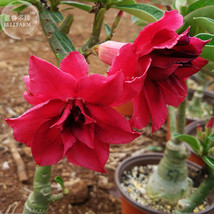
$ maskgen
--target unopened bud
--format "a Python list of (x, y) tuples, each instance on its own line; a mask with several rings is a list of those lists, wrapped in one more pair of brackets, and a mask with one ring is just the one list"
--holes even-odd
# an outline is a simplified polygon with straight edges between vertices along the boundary
[(108, 41), (106, 42), (105, 42), (100, 45), (99, 44), (98, 51), (98, 55), (100, 59), (100, 60), (109, 65), (111, 65), (114, 58), (119, 52), (120, 48), (126, 44), (126, 43), (117, 42), (113, 41)]
[(123, 11), (119, 11), (119, 12), (115, 18), (114, 23), (113, 23), (111, 31), (114, 32), (114, 31), (117, 27), (120, 22), (121, 19), (123, 15)]
[(206, 127), (212, 129), (213, 128), (214, 120), (213, 115), (209, 120), (206, 125)]
[(210, 134), (211, 136), (214, 121), (213, 119), (213, 115), (209, 120), (206, 125), (205, 130), (206, 137), (208, 137)]

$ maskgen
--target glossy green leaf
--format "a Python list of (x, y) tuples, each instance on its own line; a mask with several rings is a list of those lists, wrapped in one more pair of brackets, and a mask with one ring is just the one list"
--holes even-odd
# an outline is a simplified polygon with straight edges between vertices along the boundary
[(63, 191), (65, 189), (63, 179), (59, 176), (57, 176), (53, 179), (58, 183), (59, 183), (62, 188)]
[(196, 154), (201, 155), (201, 153), (203, 149), (201, 144), (197, 138), (189, 135), (183, 134), (174, 134), (173, 137), (174, 135), (175, 139), (178, 139), (183, 141), (190, 145), (193, 150)]
[(55, 31), (57, 32), (54, 32), (53, 36), (56, 36), (57, 40), (61, 42), (59, 43), (63, 46), (64, 50), (68, 52), (75, 51), (75, 46), (74, 48), (73, 44), (67, 36), (59, 31)]
[(13, 3), (15, 5), (16, 4), (20, 4), (20, 1), (16, 1), (6, 0), (0, 0), (0, 7), (4, 7), (8, 5), (9, 4)]
[(185, 16), (184, 17), (184, 25), (178, 30), (181, 32), (182, 32), (188, 28), (190, 26), (191, 26), (190, 31), (190, 35), (193, 36), (199, 33), (205, 32), (204, 31), (204, 29), (200, 27), (195, 19), (195, 18), (200, 17), (206, 17), (212, 19), (214, 19), (214, 5), (210, 5), (210, 6), (203, 7), (198, 9), (191, 12)]
[(23, 5), (19, 6), (13, 9), (13, 12), (21, 13), (22, 11), (28, 7), (28, 5)]
[(212, 134), (207, 138), (210, 140), (214, 142), (214, 134)]
[(207, 6), (214, 5), (214, 1), (212, 0), (199, 0), (195, 2), (190, 5), (189, 6), (187, 12), (188, 13), (192, 12), (193, 11)]
[(112, 4), (117, 5), (126, 5), (135, 4), (136, 3), (135, 0), (110, 0), (107, 2), (111, 5), (114, 5)]
[(214, 169), (214, 159), (210, 157), (206, 156), (202, 156), (203, 161), (209, 166), (213, 169)]
[(72, 1), (61, 1), (60, 4), (64, 4), (75, 7), (88, 12), (91, 10), (91, 6), (78, 2)]
[(64, 18), (61, 12), (57, 11), (54, 11), (50, 13), (55, 22), (58, 23), (62, 22)]
[(138, 25), (139, 26), (147, 26), (149, 23), (146, 21), (139, 18), (135, 16), (132, 16), (132, 22)]
[(211, 38), (211, 41), (206, 45), (212, 45), (213, 47), (214, 43), (214, 34), (204, 33), (199, 33), (201, 34), (197, 34), (196, 37), (201, 39), (202, 40), (207, 41), (205, 40), (210, 40)]
[(116, 8), (120, 10), (122, 10), (139, 18), (150, 23), (158, 20), (163, 16), (164, 12), (164, 11), (156, 7), (151, 5), (141, 4), (133, 4), (131, 5), (123, 5), (125, 6), (120, 5), (114, 6)]
[(43, 30), (55, 55), (57, 56), (58, 62), (59, 64), (60, 60), (70, 53), (68, 52), (75, 51), (75, 49), (72, 43), (68, 37), (66, 35), (59, 31), (58, 27), (57, 27), (53, 17), (50, 11), (47, 11), (45, 10), (40, 13), (40, 18)]
[(211, 61), (214, 62), (214, 36), (213, 34), (201, 33), (202, 34), (197, 34), (196, 37), (201, 39), (203, 40), (207, 40), (212, 39), (203, 49), (201, 56), (201, 57)]
[(214, 34), (214, 20), (207, 17), (197, 17), (193, 19), (198, 23), (196, 24), (198, 24), (207, 31), (208, 31), (208, 33)]
[(107, 38), (111, 33), (111, 28), (107, 25), (109, 24), (104, 23), (104, 24), (105, 29), (106, 33)]

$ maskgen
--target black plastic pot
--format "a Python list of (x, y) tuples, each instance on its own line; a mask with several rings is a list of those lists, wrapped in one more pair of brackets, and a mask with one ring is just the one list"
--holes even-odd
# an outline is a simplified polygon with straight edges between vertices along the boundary
[[(151, 209), (140, 204), (135, 201), (131, 198), (129, 196), (122, 188), (121, 185), (121, 181), (122, 175), (124, 171), (132, 169), (134, 166), (157, 165), (162, 158), (164, 154), (160, 154), (154, 153), (156, 154), (150, 153), (152, 154), (144, 154), (137, 156), (131, 157), (124, 160), (118, 167), (115, 174), (115, 178), (116, 184), (120, 192), (121, 196), (121, 198), (122, 214), (165, 214), (165, 213)], [(214, 214), (214, 198), (209, 198), (210, 205), (211, 204), (212, 204), (210, 207), (203, 211), (198, 212), (197, 214)], [(192, 169), (193, 170), (198, 171), (200, 168), (200, 166), (188, 161), (188, 167)]]

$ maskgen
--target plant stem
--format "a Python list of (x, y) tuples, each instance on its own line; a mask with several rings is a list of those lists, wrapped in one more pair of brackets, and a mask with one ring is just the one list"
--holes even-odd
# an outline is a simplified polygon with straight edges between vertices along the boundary
[(26, 202), (25, 202), (23, 214), (44, 214), (47, 212), (50, 200), (51, 200), (51, 185), (50, 181), (51, 175), (51, 166), (36, 166), (33, 185), (33, 191), (29, 196)]
[(98, 10), (95, 14), (93, 25), (92, 34), (88, 41), (80, 48), (80, 52), (82, 52), (82, 53), (86, 51), (87, 51), (88, 48), (90, 48), (100, 42), (99, 41), (99, 40), (102, 27), (105, 14), (106, 10), (106, 8), (102, 8)]
[[(177, 133), (182, 134), (184, 133), (186, 122), (186, 97), (184, 101), (184, 102), (181, 103), (178, 108), (177, 119)], [(175, 140), (176, 145), (177, 144), (179, 144), (182, 142), (179, 140)]]
[(172, 106), (168, 106), (168, 110), (169, 114), (168, 113), (169, 121), (169, 127), (166, 127), (170, 130), (168, 130), (170, 134), (170, 136), (169, 136), (171, 140), (173, 137), (173, 133), (176, 133), (176, 117), (175, 108)]
[(178, 202), (177, 209), (179, 211), (174, 213), (187, 213), (192, 212), (195, 208), (196, 207), (201, 204), (206, 197), (211, 193), (214, 188), (214, 170), (210, 168), (209, 167), (209, 172), (208, 176), (192, 194), (187, 198), (183, 199)]
[(59, 5), (61, 0), (49, 0), (49, 1), (51, 5), (50, 10), (53, 11), (58, 11), (57, 5), (58, 6)]
[(147, 187), (147, 192), (150, 197), (154, 200), (161, 200), (166, 202), (172, 205), (176, 204), (178, 200), (188, 195), (190, 191), (192, 182), (187, 176), (187, 168), (186, 161), (187, 153), (186, 148), (183, 143), (181, 144), (176, 144), (172, 141), (168, 141), (166, 146), (165, 153), (163, 158), (160, 162), (157, 169), (153, 173), (150, 177)]

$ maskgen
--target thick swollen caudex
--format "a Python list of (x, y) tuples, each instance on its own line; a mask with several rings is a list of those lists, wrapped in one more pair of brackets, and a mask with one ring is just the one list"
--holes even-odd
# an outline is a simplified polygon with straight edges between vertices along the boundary
[(148, 183), (147, 188), (147, 192), (150, 197), (155, 200), (161, 200), (166, 202), (172, 205), (176, 205), (179, 199), (185, 197), (190, 193), (192, 182), (187, 176), (187, 169), (186, 160), (187, 154), (186, 147), (182, 144), (176, 144), (171, 141), (170, 140), (167, 144), (165, 153), (164, 157), (159, 164), (158, 167), (151, 176)]

